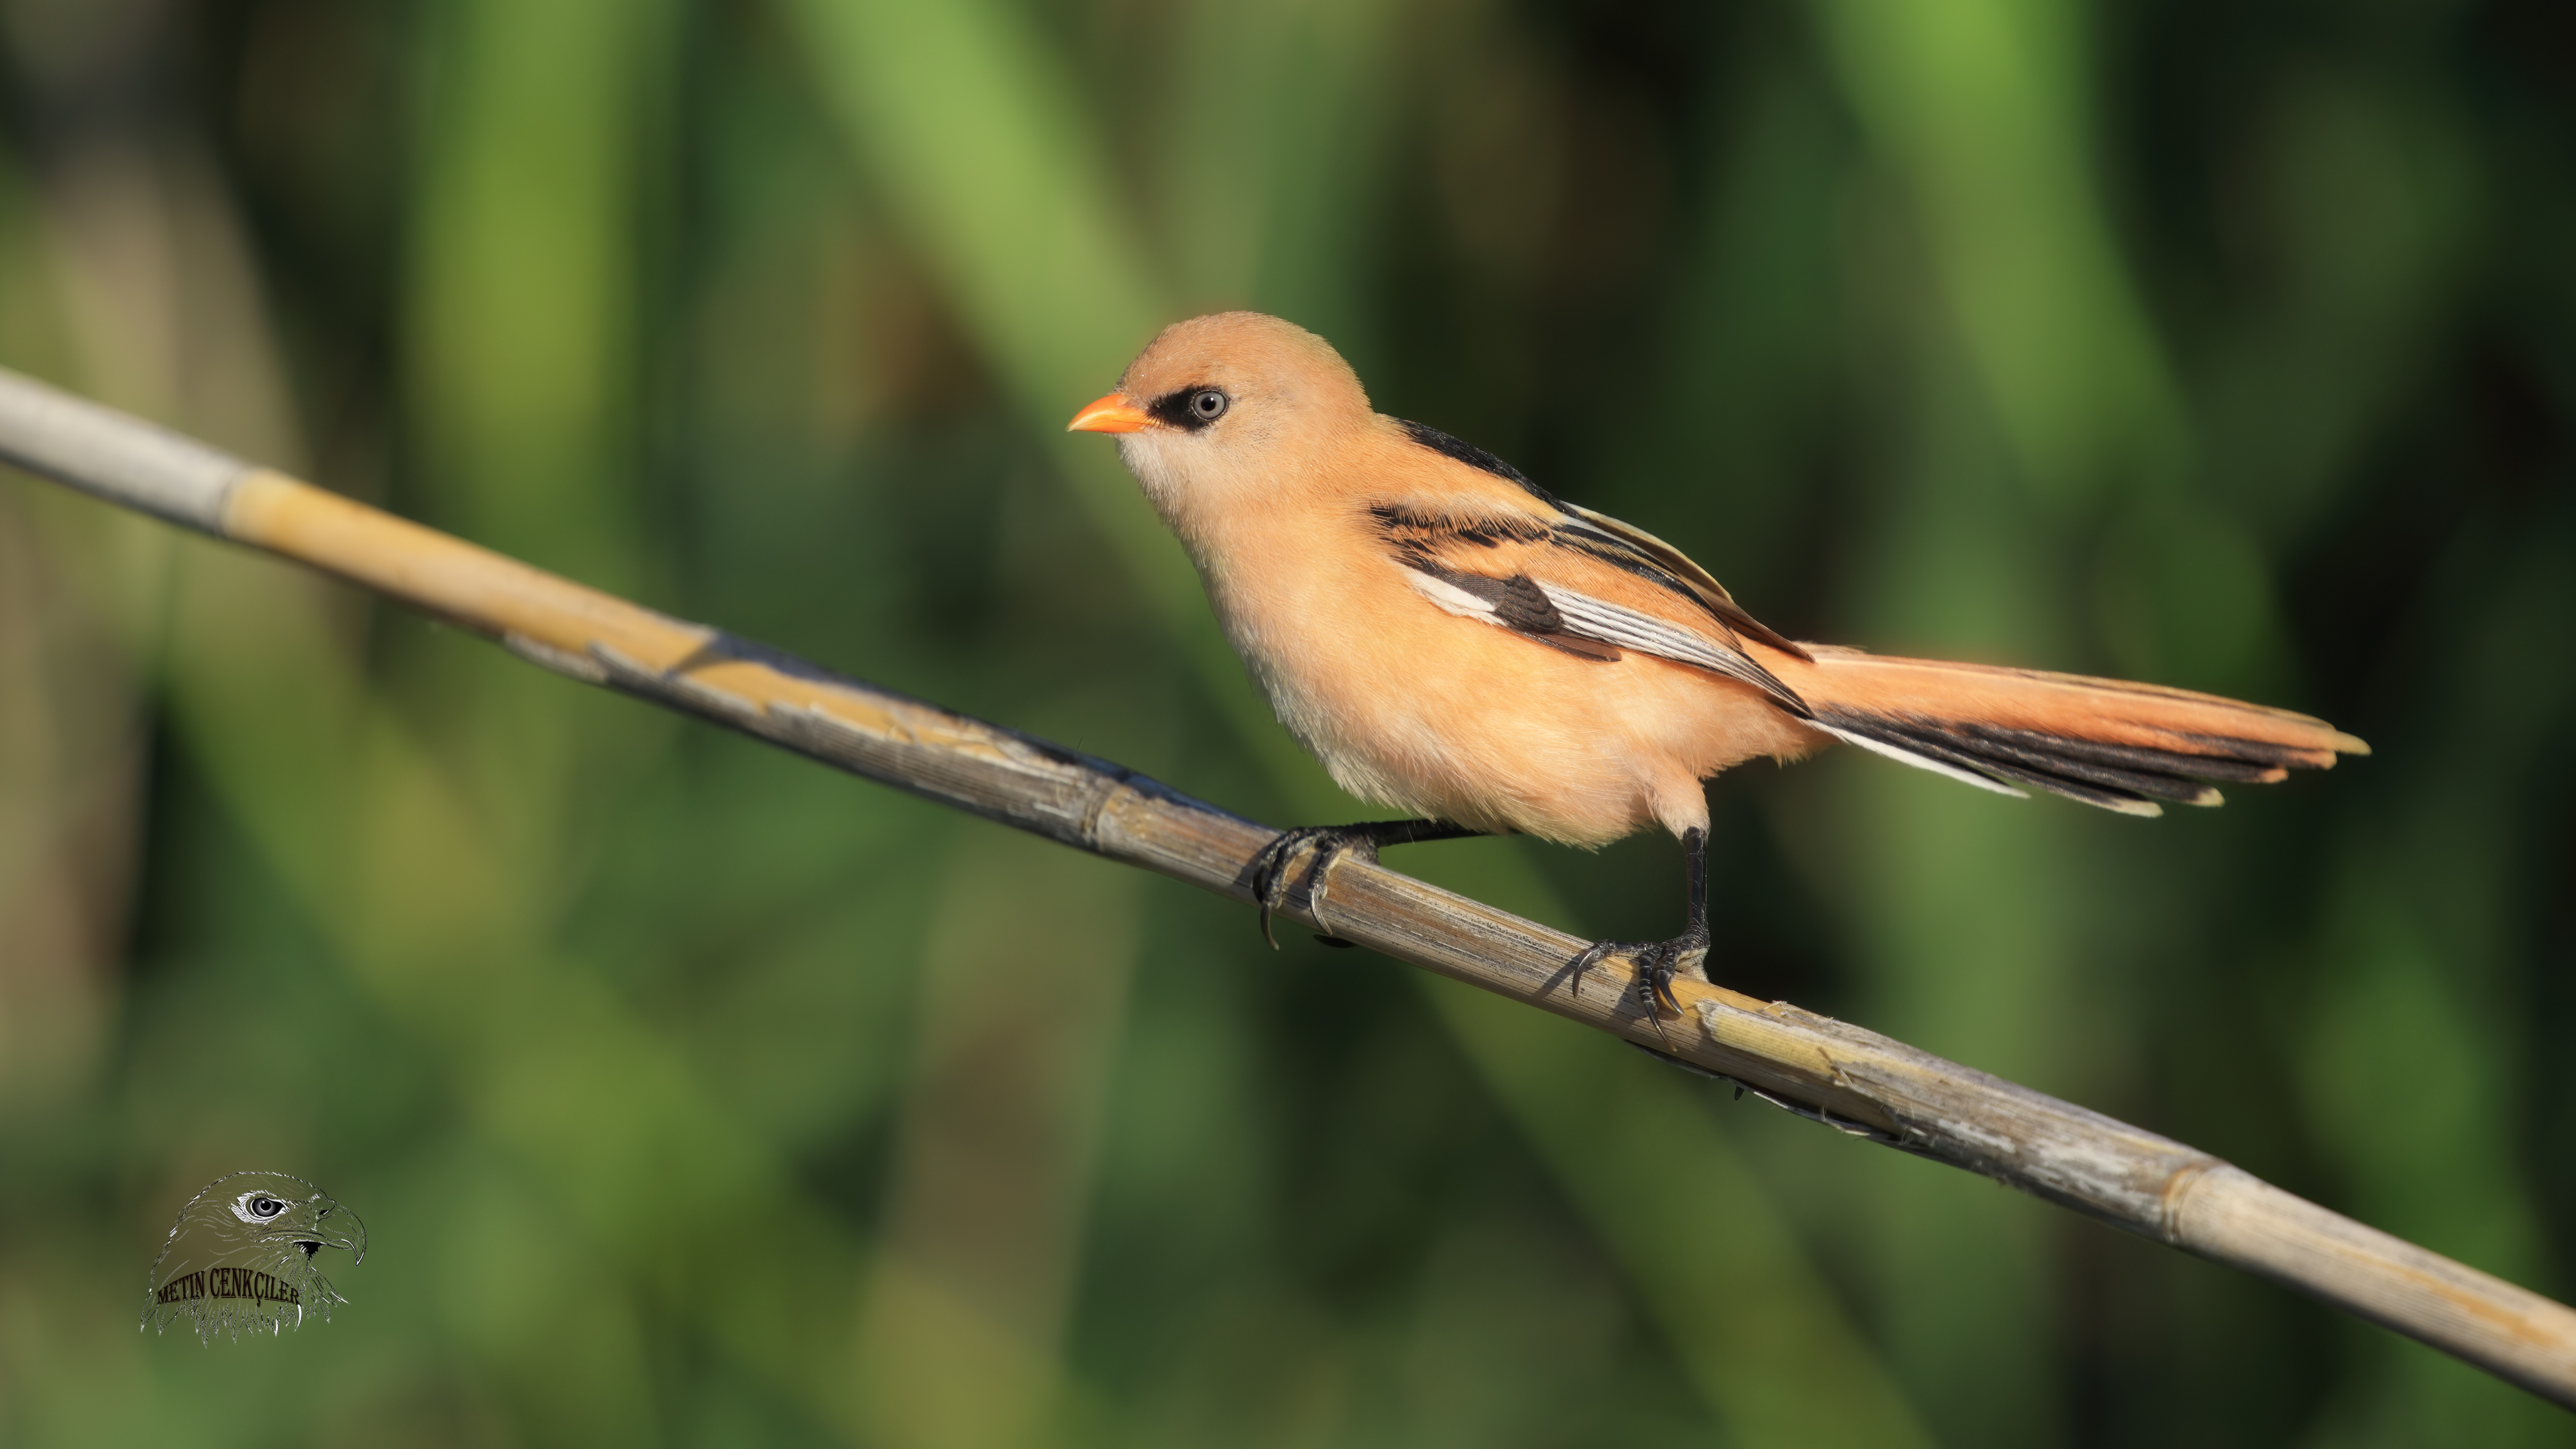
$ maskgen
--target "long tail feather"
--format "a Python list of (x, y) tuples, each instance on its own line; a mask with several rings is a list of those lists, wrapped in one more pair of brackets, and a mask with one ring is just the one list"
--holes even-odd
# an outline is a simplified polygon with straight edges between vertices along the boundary
[(1834, 737), (1918, 767), (2011, 795), (2032, 787), (2125, 814), (2160, 815), (2162, 802), (2215, 807), (2224, 799), (2210, 781), (2272, 784), (2293, 768), (2329, 768), (2339, 754), (2368, 754), (2367, 744), (2312, 717), (2161, 686), (1996, 667), (1872, 656), (1856, 650), (1809, 645), (1814, 663), (1783, 659), (1778, 671), (1811, 708), (1813, 725)]

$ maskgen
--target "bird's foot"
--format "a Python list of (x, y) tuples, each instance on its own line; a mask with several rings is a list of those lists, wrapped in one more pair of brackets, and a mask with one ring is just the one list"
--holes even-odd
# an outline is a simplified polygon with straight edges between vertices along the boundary
[[(1356, 849), (1371, 864), (1378, 860), (1379, 833), (1365, 825), (1300, 827), (1281, 832), (1264, 847), (1252, 864), (1248, 885), (1259, 907), (1260, 927), (1265, 938), (1276, 950), (1278, 945), (1270, 923), (1273, 912), (1285, 907), (1290, 887), (1289, 868), (1301, 852), (1313, 846), (1314, 852), (1303, 878), (1311, 887), (1339, 854)], [(1345, 946), (1352, 944), (1329, 936), (1317, 937), (1328, 945)]]
[(1685, 975), (1704, 981), (1708, 980), (1705, 963), (1711, 942), (1705, 931), (1693, 931), (1667, 941), (1635, 943), (1606, 940), (1596, 941), (1569, 964), (1573, 993), (1578, 996), (1584, 973), (1612, 956), (1625, 956), (1632, 962), (1635, 973), (1633, 984), (1641, 1010), (1658, 1024), (1666, 1011), (1678, 1016), (1681, 1009), (1670, 982)]

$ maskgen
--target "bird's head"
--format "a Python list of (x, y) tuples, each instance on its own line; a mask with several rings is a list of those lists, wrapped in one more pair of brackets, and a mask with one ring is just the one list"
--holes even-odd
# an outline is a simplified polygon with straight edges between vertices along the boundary
[(1199, 523), (1220, 511), (1259, 511), (1258, 503), (1332, 471), (1321, 466), (1328, 451), (1364, 431), (1374, 419), (1366, 393), (1353, 370), (1324, 339), (1281, 319), (1251, 312), (1230, 312), (1191, 319), (1168, 327), (1129, 365), (1116, 390), (1082, 409), (1067, 429), (1115, 434), (1124, 460), (1169, 522), (1189, 538)]
[(345, 1207), (301, 1178), (274, 1172), (244, 1172), (220, 1178), (197, 1193), (180, 1212), (147, 1283), (144, 1324), (163, 1327), (182, 1315), (192, 1316), (203, 1339), (217, 1330), (268, 1329), (299, 1325), (307, 1309), (327, 1318), (330, 1305), (341, 1301), (313, 1260), (325, 1246), (349, 1251), (362, 1263), (367, 1243), (364, 1225)]

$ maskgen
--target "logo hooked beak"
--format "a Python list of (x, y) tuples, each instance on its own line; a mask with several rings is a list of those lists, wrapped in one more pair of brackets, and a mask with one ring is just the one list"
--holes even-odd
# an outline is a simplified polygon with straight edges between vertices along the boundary
[(352, 1252), (352, 1263), (362, 1263), (367, 1249), (366, 1230), (355, 1214), (334, 1200), (325, 1198), (316, 1216), (317, 1220), (313, 1228), (295, 1234), (295, 1240), (304, 1247), (308, 1260), (319, 1247), (333, 1247)]

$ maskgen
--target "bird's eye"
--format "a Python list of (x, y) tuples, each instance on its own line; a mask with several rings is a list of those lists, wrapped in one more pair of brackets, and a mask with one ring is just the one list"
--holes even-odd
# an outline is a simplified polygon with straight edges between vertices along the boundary
[(283, 1209), (283, 1203), (263, 1196), (254, 1200), (250, 1205), (253, 1212), (263, 1217), (273, 1217)]
[(1230, 405), (1226, 393), (1213, 389), (1199, 391), (1191, 400), (1190, 406), (1195, 417), (1204, 422), (1211, 422), (1222, 416)]

